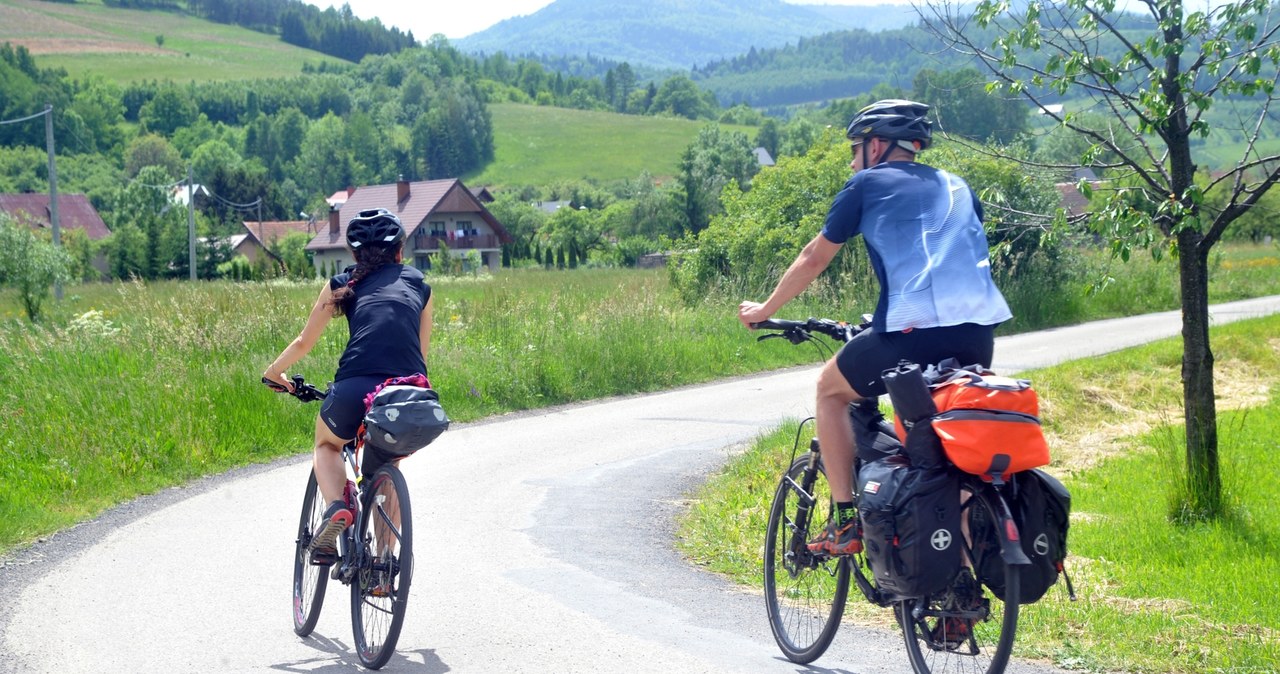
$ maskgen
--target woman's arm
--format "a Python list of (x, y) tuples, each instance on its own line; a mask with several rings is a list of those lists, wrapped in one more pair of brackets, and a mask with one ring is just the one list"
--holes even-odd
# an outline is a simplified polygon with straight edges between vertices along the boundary
[(285, 371), (302, 358), (313, 348), (327, 325), (333, 317), (332, 292), (326, 281), (309, 315), (306, 324), (300, 333), (280, 354), (263, 373), (263, 377), (280, 382), (293, 391), (292, 383), (285, 376)]

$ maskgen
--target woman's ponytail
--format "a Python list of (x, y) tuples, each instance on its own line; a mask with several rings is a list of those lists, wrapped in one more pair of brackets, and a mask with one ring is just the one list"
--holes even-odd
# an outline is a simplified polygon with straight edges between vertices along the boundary
[(401, 246), (370, 246), (360, 247), (353, 251), (356, 261), (356, 265), (347, 284), (333, 291), (332, 304), (335, 316), (344, 316), (351, 308), (355, 298), (354, 287), (364, 278), (384, 265), (396, 262)]

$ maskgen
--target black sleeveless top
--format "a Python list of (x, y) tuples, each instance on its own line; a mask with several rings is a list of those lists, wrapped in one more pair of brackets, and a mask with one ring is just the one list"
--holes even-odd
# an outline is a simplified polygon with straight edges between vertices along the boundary
[[(420, 331), (421, 314), (432, 292), (420, 271), (412, 267), (399, 264), (387, 264), (365, 276), (354, 287), (355, 298), (345, 313), (349, 329), (349, 339), (338, 365), (335, 381), (358, 376), (379, 376), (386, 377), (405, 376), (417, 373), (427, 374), (421, 350)], [(353, 266), (330, 280), (330, 290), (336, 290), (349, 283)]]

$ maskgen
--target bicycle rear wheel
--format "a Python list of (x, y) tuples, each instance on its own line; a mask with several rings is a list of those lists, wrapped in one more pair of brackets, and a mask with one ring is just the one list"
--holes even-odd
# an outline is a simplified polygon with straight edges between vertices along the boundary
[(351, 584), (351, 607), (355, 647), (363, 665), (373, 670), (382, 667), (393, 654), (403, 624), (413, 571), (412, 539), (412, 519), (407, 485), (401, 472), (393, 465), (385, 465), (377, 470), (361, 496), (362, 507), (355, 535), (361, 556), (358, 570)]
[(998, 674), (1005, 670), (1013, 648), (1019, 612), (1020, 577), (1015, 567), (999, 558), (996, 508), (990, 499), (995, 495), (982, 490), (968, 498), (962, 510), (962, 519), (966, 527), (965, 551), (975, 567), (1003, 577), (986, 579), (994, 585), (1004, 584), (1003, 601), (966, 568), (950, 589), (927, 599), (909, 599), (894, 605), (903, 632), (910, 661), (916, 674), (948, 674), (960, 672)]
[(314, 534), (321, 525), (326, 504), (320, 496), (315, 475), (312, 470), (305, 491), (295, 545), (293, 585), (293, 630), (300, 636), (307, 636), (312, 632), (317, 622), (326, 592), (328, 577), (327, 573), (328, 567), (311, 565), (308, 547)]
[(843, 614), (849, 586), (850, 571), (848, 559), (811, 554), (806, 543), (824, 531), (834, 508), (821, 460), (815, 460), (812, 468), (807, 454), (794, 462), (778, 486), (771, 508), (764, 549), (764, 589), (770, 627), (780, 648), (789, 660), (802, 664), (811, 662), (823, 654), (833, 640)]

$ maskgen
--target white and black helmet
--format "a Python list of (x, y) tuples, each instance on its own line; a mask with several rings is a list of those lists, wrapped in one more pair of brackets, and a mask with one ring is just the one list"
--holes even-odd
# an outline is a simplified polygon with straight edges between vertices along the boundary
[(365, 245), (386, 246), (395, 246), (405, 239), (406, 234), (399, 218), (384, 208), (362, 210), (350, 220), (346, 233), (347, 243), (353, 250)]

